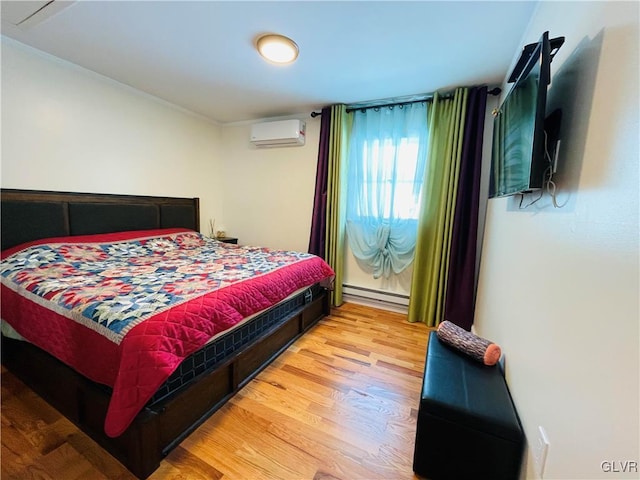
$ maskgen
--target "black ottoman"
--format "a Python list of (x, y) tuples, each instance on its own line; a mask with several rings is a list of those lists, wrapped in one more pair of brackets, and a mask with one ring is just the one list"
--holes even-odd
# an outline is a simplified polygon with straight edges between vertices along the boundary
[(435, 332), (430, 332), (421, 399), (418, 414), (413, 469), (416, 474), (431, 479), (518, 479), (524, 448), (524, 435), (501, 369), (497, 366), (486, 366), (479, 363), (441, 342)]

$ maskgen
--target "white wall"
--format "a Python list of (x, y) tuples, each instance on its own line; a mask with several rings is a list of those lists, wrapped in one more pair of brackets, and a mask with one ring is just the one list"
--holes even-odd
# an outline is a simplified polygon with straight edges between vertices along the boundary
[(308, 251), (317, 163), (320, 117), (310, 118), (310, 111), (290, 118), (298, 118), (306, 121), (306, 142), (304, 146), (296, 146), (276, 148), (257, 148), (249, 143), (251, 123), (231, 124), (222, 127), (222, 158), (224, 182), (221, 187), (225, 205), (224, 228), (228, 235), (239, 237), (239, 243), (303, 251)]
[(26, 46), (2, 36), (2, 111), (1, 186), (11, 188), (170, 196), (199, 197), (201, 202), (201, 229), (207, 233), (206, 218), (223, 216), (221, 189), (222, 181), (221, 164), (219, 158), (220, 130), (218, 126), (157, 99), (82, 68)]
[[(635, 2), (541, 2), (521, 43), (535, 42), (546, 29), (554, 36), (566, 36), (566, 42), (552, 64), (551, 103), (565, 107), (558, 181), (562, 209), (553, 209), (548, 198), (525, 210), (518, 210), (515, 199), (489, 200), (476, 313), (476, 328), (479, 334), (500, 343), (506, 355), (507, 379), (530, 444), (535, 442), (538, 425), (545, 427), (550, 443), (544, 478), (638, 478), (639, 472), (621, 473), (626, 461), (640, 462), (639, 381), (639, 246), (638, 45), (639, 4)], [(526, 471), (527, 478), (539, 478), (530, 456)]]

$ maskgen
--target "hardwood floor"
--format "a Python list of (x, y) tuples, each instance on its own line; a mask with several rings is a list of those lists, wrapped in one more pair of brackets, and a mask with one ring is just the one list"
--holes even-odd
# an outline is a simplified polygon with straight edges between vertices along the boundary
[[(404, 315), (346, 303), (323, 320), (294, 344), (222, 408), (170, 453), (150, 479), (307, 479), (320, 480), (349, 479), (413, 479), (412, 464), (416, 417), (425, 357), (428, 328), (423, 324), (409, 324)], [(118, 462), (3, 368), (1, 410), (1, 479), (130, 479), (135, 478)]]

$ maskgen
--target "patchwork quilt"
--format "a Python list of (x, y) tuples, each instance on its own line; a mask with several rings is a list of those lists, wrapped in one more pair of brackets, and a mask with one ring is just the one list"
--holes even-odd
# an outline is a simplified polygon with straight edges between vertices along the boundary
[(334, 272), (322, 259), (310, 254), (227, 244), (206, 237), (199, 233), (182, 228), (48, 239), (19, 246), (3, 252), (0, 267), (2, 318), (27, 340), (38, 346), (92, 380), (110, 386), (113, 390), (105, 423), (105, 433), (112, 437), (122, 434), (140, 410), (183, 360), (221, 332), (231, 328), (243, 319), (277, 303), (299, 289), (320, 282), (331, 282)]

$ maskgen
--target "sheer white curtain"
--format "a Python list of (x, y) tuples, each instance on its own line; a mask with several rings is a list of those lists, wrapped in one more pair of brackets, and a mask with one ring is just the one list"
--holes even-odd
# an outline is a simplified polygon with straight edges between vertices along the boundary
[(372, 268), (374, 278), (400, 273), (412, 262), (416, 240), (417, 223), (427, 152), (427, 102), (414, 103), (352, 111), (353, 119), (348, 152), (347, 198), (346, 227), (349, 244), (356, 258)]

